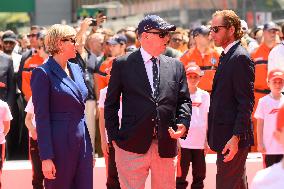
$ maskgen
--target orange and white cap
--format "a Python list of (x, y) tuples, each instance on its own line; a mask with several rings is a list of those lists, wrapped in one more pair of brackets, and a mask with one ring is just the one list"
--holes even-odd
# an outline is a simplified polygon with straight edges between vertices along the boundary
[(271, 81), (277, 78), (279, 78), (284, 80), (284, 72), (282, 70), (276, 69), (275, 70), (271, 70), (268, 75), (267, 78), (268, 81)]
[(190, 63), (186, 68), (186, 74), (193, 73), (198, 74), (196, 75), (202, 76), (203, 74), (203, 73), (198, 65), (194, 63)]

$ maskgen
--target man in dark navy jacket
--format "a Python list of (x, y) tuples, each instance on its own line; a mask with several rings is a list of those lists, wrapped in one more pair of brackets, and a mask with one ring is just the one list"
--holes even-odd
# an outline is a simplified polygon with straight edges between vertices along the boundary
[[(175, 26), (166, 22), (161, 18), (155, 15), (148, 15), (138, 24), (138, 33), (141, 44), (141, 48), (134, 52), (125, 56), (121, 57), (114, 61), (105, 104), (105, 123), (110, 142), (114, 143), (116, 160), (120, 183), (122, 189), (126, 189), (130, 188), (134, 189), (143, 188), (150, 169), (151, 169), (152, 189), (170, 189), (175, 188), (175, 173), (177, 150), (177, 139), (185, 135), (190, 123), (191, 109), (191, 102), (186, 79), (185, 71), (183, 65), (176, 59), (161, 55), (166, 48), (169, 38), (169, 31), (175, 30)], [(119, 123), (118, 112), (120, 104), (120, 96), (122, 96), (122, 113), (121, 128), (119, 128)]]
[(208, 121), (208, 142), (211, 149), (217, 152), (217, 166), (216, 189), (247, 189), (247, 184), (245, 170), (245, 163), (249, 148), (253, 143), (253, 135), (251, 119), (251, 115), (254, 104), (254, 64), (246, 50), (240, 45), (240, 39), (242, 36), (240, 19), (232, 10), (222, 10), (213, 14), (211, 30), (213, 39), (216, 45), (225, 48), (220, 58), (220, 63), (214, 78), (212, 90)]

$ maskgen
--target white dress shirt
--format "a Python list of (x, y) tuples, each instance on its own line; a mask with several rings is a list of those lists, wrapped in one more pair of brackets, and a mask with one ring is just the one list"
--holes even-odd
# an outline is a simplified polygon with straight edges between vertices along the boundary
[(224, 50), (225, 55), (230, 49), (232, 47), (237, 43), (240, 41), (238, 40), (235, 41), (231, 43), (224, 49)]
[[(153, 57), (141, 47), (140, 50), (144, 63), (146, 71), (148, 78), (149, 81), (151, 86), (152, 92), (153, 93), (154, 93), (153, 80), (153, 71), (152, 69), (153, 63), (150, 59)], [(154, 58), (157, 58), (157, 63), (156, 61), (158, 68), (158, 76), (159, 74), (159, 68), (160, 62), (158, 58), (156, 57)]]

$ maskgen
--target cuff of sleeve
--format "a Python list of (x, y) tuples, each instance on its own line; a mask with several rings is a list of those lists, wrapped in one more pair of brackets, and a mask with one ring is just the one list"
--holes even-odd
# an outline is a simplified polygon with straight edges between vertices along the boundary
[(188, 119), (182, 118), (178, 118), (177, 123), (178, 124), (182, 124), (188, 129), (190, 125), (190, 121)]
[(54, 155), (52, 154), (40, 154), (40, 159), (43, 160), (54, 159)]

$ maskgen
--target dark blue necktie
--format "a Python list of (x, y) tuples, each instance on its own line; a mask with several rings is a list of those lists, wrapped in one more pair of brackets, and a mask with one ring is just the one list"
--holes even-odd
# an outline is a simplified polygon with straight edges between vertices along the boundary
[(159, 76), (158, 72), (157, 59), (154, 57), (153, 57), (150, 59), (153, 63), (152, 69), (153, 73), (153, 90), (154, 88), (153, 95), (154, 99), (158, 99), (157, 98), (159, 94)]
[(223, 50), (219, 58), (219, 63), (222, 63), (224, 59), (225, 55), (224, 51)]
[[(156, 102), (159, 94), (159, 76), (158, 72), (157, 59), (154, 57), (153, 57), (150, 59), (153, 63), (152, 69), (153, 73), (153, 98), (154, 98)], [(154, 131), (153, 136), (153, 138), (157, 139), (158, 135), (158, 109), (157, 111), (157, 115), (155, 123)]]

